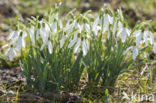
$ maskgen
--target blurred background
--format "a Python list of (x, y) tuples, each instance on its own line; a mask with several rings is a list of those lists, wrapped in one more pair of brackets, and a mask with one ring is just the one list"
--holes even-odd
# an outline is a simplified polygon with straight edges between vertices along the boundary
[(62, 3), (63, 7), (62, 12), (66, 13), (67, 12), (72, 9), (76, 8), (77, 10), (78, 11), (82, 13), (88, 10), (91, 10), (95, 12), (97, 11), (98, 13), (99, 8), (103, 6), (104, 4), (108, 4), (109, 5), (115, 10), (118, 8), (122, 8), (125, 17), (131, 27), (133, 27), (136, 22), (139, 21), (148, 20), (152, 20), (151, 24), (154, 32), (155, 31), (156, 31), (156, 6), (156, 0), (0, 0), (0, 47), (4, 42), (6, 37), (11, 30), (15, 28), (15, 25), (18, 19), (18, 18), (24, 23), (26, 23), (28, 18), (32, 16), (38, 16), (41, 18), (47, 15), (49, 10), (54, 7), (55, 3), (63, 2)]

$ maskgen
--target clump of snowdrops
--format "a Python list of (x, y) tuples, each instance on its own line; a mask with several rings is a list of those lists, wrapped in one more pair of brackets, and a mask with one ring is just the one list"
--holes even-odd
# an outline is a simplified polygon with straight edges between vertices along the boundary
[(54, 10), (49, 14), (49, 16), (41, 20), (37, 18), (32, 17), (29, 21), (30, 21), (27, 26), (21, 23), (17, 23), (17, 30), (11, 32), (7, 39), (10, 42), (2, 48), (7, 48), (4, 55), (8, 55), (9, 59), (13, 60), (15, 56), (20, 56), (20, 65), (23, 72), (26, 78), (27, 84), (31, 89), (36, 90), (41, 92), (48, 91), (72, 90), (78, 87), (83, 76), (87, 76), (88, 85), (114, 86), (115, 82), (119, 75), (125, 72), (130, 69), (134, 68), (140, 64), (136, 62), (142, 55), (146, 48), (151, 48), (156, 54), (156, 45), (152, 31), (150, 31), (150, 26), (148, 22), (138, 23), (131, 29), (125, 21), (121, 10), (119, 9), (115, 12), (110, 8), (106, 6), (100, 10), (98, 15), (94, 16), (88, 11), (83, 14), (79, 14), (75, 15), (73, 10), (63, 17), (65, 18), (61, 18), (60, 13), (60, 6), (56, 6)]

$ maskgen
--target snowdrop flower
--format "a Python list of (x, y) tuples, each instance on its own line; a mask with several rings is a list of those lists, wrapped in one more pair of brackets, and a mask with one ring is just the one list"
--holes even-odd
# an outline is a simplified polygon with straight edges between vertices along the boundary
[(71, 48), (74, 44), (76, 41), (77, 35), (79, 32), (80, 34), (83, 28), (83, 25), (81, 25), (78, 23), (74, 21), (74, 22), (70, 24), (68, 22), (64, 31), (64, 33), (65, 34), (62, 38), (60, 44), (60, 48), (62, 48), (65, 42), (65, 41), (67, 38), (70, 32), (71, 33), (73, 29), (74, 28), (79, 30), (74, 33), (74, 39), (72, 40), (70, 40), (70, 45), (68, 45), (68, 48)]
[(50, 25), (52, 28), (52, 33), (55, 34), (57, 33), (57, 23), (56, 18), (53, 22), (52, 21)]
[(144, 35), (144, 33), (140, 30), (138, 30), (134, 32), (136, 39), (136, 46), (137, 46), (142, 43), (143, 43), (142, 39)]
[[(68, 48), (70, 48), (74, 46), (74, 53), (78, 53), (82, 49), (83, 52), (83, 56), (85, 56), (87, 54), (87, 52), (89, 50), (89, 43), (87, 38), (87, 36), (86, 37), (83, 35), (84, 37), (80, 37), (80, 33), (77, 35), (75, 35), (73, 40), (70, 40), (70, 43), (69, 43)], [(76, 45), (74, 46), (74, 44)], [(76, 44), (75, 43), (76, 43)]]
[(122, 53), (125, 55), (126, 55), (128, 51), (132, 51), (132, 57), (134, 61), (138, 55), (139, 52), (137, 48), (135, 47), (137, 46), (132, 46), (128, 48)]
[(7, 39), (7, 40), (11, 40), (10, 44), (11, 44), (15, 45), (19, 37), (21, 30), (17, 31), (15, 31), (10, 34)]
[(32, 27), (28, 29), (29, 35), (32, 43), (35, 44), (35, 33), (34, 35), (35, 29), (33, 25)]
[(62, 48), (65, 43), (65, 41), (67, 38), (67, 36), (65, 32), (63, 36), (61, 39), (60, 44), (60, 48)]
[(92, 24), (92, 30), (95, 35), (98, 35), (98, 31), (102, 29), (100, 28), (102, 27), (98, 26), (99, 22), (99, 18), (98, 16)]
[(155, 54), (156, 52), (156, 43), (154, 43), (153, 50)]
[(152, 32), (151, 31), (147, 32), (149, 33), (149, 38), (151, 45), (154, 44), (154, 36)]
[(70, 48), (76, 43), (77, 39), (77, 35), (75, 35), (73, 39), (70, 39), (70, 44), (69, 42), (68, 48)]
[(114, 36), (117, 30), (118, 25), (118, 21), (115, 21), (113, 27), (113, 32)]
[(123, 55), (126, 55), (128, 51), (129, 51), (133, 48), (131, 47), (133, 46), (129, 47), (123, 52)]
[(66, 25), (64, 29), (64, 33), (65, 31), (67, 35), (73, 31), (73, 27), (75, 27), (77, 30), (78, 26), (77, 28), (78, 25), (79, 24), (74, 22), (76, 21), (72, 22), (72, 20), (69, 20)]
[(48, 46), (49, 53), (52, 54), (53, 50), (53, 46), (50, 40), (50, 38), (47, 38), (49, 39), (45, 41), (42, 45), (40, 49), (42, 51), (46, 45), (47, 46)]
[(90, 33), (91, 32), (90, 27), (90, 25), (86, 23), (84, 24), (85, 30), (88, 32), (86, 33)]
[(128, 28), (124, 27), (125, 28), (120, 28), (118, 32), (117, 36), (121, 38), (122, 42), (125, 42), (128, 35), (129, 37), (130, 35), (130, 30)]
[(148, 41), (150, 41), (150, 44), (153, 45), (154, 43), (154, 36), (152, 32), (150, 31), (144, 31), (144, 41), (146, 44), (147, 45), (148, 45)]
[[(70, 44), (69, 42), (68, 48), (70, 48), (77, 42), (78, 36), (79, 35), (81, 34), (84, 26), (77, 23), (77, 28), (78, 30), (74, 32), (74, 38), (72, 39), (70, 39)], [(87, 34), (86, 33), (86, 35), (87, 35)]]
[(25, 40), (24, 40), (27, 35), (27, 34), (28, 33), (24, 32), (21, 31), (19, 36), (17, 40), (16, 46), (18, 51), (20, 51), (22, 48), (23, 46), (25, 49)]
[(61, 18), (59, 21), (59, 26), (61, 30), (63, 28), (63, 24)]
[(43, 42), (47, 41), (48, 38), (50, 33), (50, 29), (47, 23), (43, 23), (41, 24), (40, 33), (41, 37), (43, 41)]
[(9, 60), (11, 60), (12, 61), (15, 55), (16, 56), (17, 56), (17, 52), (15, 48), (14, 49), (13, 45), (9, 45), (7, 44), (3, 46), (2, 49), (6, 48), (6, 47), (10, 47), (6, 49), (5, 54), (3, 55), (8, 55), (9, 56)]
[(134, 61), (138, 55), (138, 49), (134, 46), (132, 49), (133, 54), (132, 52), (132, 55)]
[(109, 25), (113, 23), (113, 16), (112, 18), (109, 14), (105, 14), (104, 16), (104, 20), (103, 23), (104, 21), (103, 26), (103, 33), (105, 33), (108, 29)]
[(19, 31), (12, 31), (7, 38), (7, 40), (12, 40), (18, 37), (19, 33)]
[[(82, 47), (83, 56), (85, 56), (86, 55), (89, 48), (89, 44), (87, 39), (82, 39), (82, 41), (79, 37), (77, 40), (77, 42), (74, 48), (74, 53), (75, 53), (79, 52)], [(81, 47), (81, 48), (80, 49), (80, 47)]]

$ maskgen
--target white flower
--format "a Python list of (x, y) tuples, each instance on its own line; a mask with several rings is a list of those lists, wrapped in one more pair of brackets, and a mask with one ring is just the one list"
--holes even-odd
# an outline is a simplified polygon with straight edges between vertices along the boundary
[(105, 33), (108, 29), (109, 25), (113, 23), (113, 16), (112, 18), (109, 14), (105, 14), (104, 16), (103, 27), (103, 33)]
[(144, 33), (140, 30), (134, 32), (136, 39), (136, 46), (141, 45), (139, 44), (143, 43), (142, 39), (144, 35)]
[(132, 57), (134, 61), (138, 55), (139, 52), (137, 48), (135, 47), (137, 46), (130, 46), (132, 47), (128, 47), (123, 53), (123, 55), (126, 55), (128, 51), (132, 51)]
[(61, 18), (59, 21), (59, 26), (61, 30), (63, 28), (63, 24)]
[(34, 26), (32, 26), (32, 27), (28, 29), (30, 38), (32, 43), (35, 44), (35, 36), (34, 32), (35, 32)]
[(118, 36), (121, 38), (122, 42), (125, 42), (128, 35), (129, 37), (130, 35), (130, 30), (127, 28), (120, 28), (117, 35)]
[(17, 53), (15, 48), (13, 48), (13, 45), (9, 45), (7, 44), (2, 47), (3, 48), (10, 47), (8, 48), (7, 48), (4, 55), (8, 55), (9, 56), (9, 60), (11, 60), (12, 61), (15, 55), (16, 57), (17, 55)]
[(19, 31), (12, 31), (7, 38), (7, 40), (13, 40), (18, 37), (19, 33)]
[[(66, 25), (64, 29), (64, 32), (66, 32), (66, 36), (67, 35), (72, 32), (74, 25), (76, 29), (77, 28), (79, 27), (77, 27), (78, 23), (73, 22), (70, 20), (69, 20)], [(71, 22), (72, 22), (72, 23), (71, 24)]]
[(57, 21), (53, 21), (52, 23), (51, 21), (52, 33), (56, 34), (57, 32)]
[(67, 40), (67, 35), (63, 35), (63, 37), (61, 39), (60, 44), (60, 48), (62, 48), (65, 43), (66, 38)]
[(151, 45), (154, 44), (154, 36), (152, 32), (151, 31), (147, 32), (149, 33), (149, 38)]
[(78, 50), (81, 45), (81, 39), (79, 38), (78, 37), (77, 42), (74, 48), (74, 53), (77, 53)]
[(153, 50), (155, 54), (156, 52), (156, 43), (154, 43)]
[(110, 28), (108, 28), (107, 36), (108, 40), (110, 36)]
[(75, 44), (77, 40), (77, 36), (74, 36), (74, 39), (70, 40), (70, 42), (68, 46), (68, 48), (70, 48)]
[(7, 39), (12, 41), (9, 43), (15, 45), (19, 37), (21, 30), (18, 31), (13, 32), (15, 33), (11, 33), (11, 35), (9, 35), (9, 37)]
[(98, 27), (99, 22), (99, 18), (98, 16), (92, 24), (92, 30), (95, 35), (98, 35), (98, 31), (102, 28), (99, 26)]
[[(79, 38), (78, 37), (77, 42), (74, 48), (74, 53), (75, 53), (79, 52), (82, 47), (83, 56), (86, 56), (87, 52), (89, 48), (89, 44), (87, 39), (82, 40)], [(80, 47), (81, 47), (81, 48), (80, 49)]]
[[(73, 40), (70, 40), (70, 42), (68, 46), (68, 48), (70, 48), (74, 46), (74, 47), (74, 51), (72, 52), (77, 53), (82, 49), (83, 55), (84, 57), (86, 55), (88, 50), (89, 50), (89, 43), (87, 38), (84, 38), (81, 40), (82, 39), (76, 36), (75, 35)], [(76, 43), (75, 47), (74, 45)]]
[(123, 53), (123, 55), (126, 55), (128, 51), (132, 49), (134, 47), (130, 46), (132, 47), (128, 47)]
[(83, 29), (84, 25), (79, 25), (81, 24), (77, 23), (77, 28), (75, 29), (78, 29), (78, 33), (81, 33)]
[(40, 49), (42, 51), (46, 45), (47, 46), (48, 46), (49, 53), (52, 54), (53, 50), (53, 46), (49, 38), (48, 40), (43, 43)]
[(85, 26), (84, 25), (86, 32), (87, 30), (87, 34), (88, 33), (92, 32), (90, 30), (90, 25), (86, 23), (84, 24)]
[(148, 45), (148, 41), (150, 41), (150, 44), (153, 45), (154, 43), (154, 36), (152, 32), (150, 31), (144, 31), (144, 41), (146, 44), (147, 45)]
[(16, 47), (17, 45), (17, 49), (19, 52), (22, 48), (23, 46), (25, 49), (25, 40), (24, 40), (27, 35), (26, 32), (23, 32), (21, 31), (19, 36), (17, 40)]
[(134, 61), (138, 55), (138, 49), (134, 46), (132, 49), (133, 54), (132, 52), (132, 55)]
[(46, 42), (48, 39), (50, 33), (50, 29), (47, 23), (42, 23), (42, 25), (39, 31), (40, 31), (41, 39), (42, 37), (43, 42)]
[(117, 30), (118, 25), (118, 21), (115, 21), (113, 27), (113, 32), (114, 36)]

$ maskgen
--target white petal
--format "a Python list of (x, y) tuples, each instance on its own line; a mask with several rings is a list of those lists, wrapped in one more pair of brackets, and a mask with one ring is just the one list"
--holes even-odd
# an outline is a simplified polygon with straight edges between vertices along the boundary
[(84, 57), (87, 53), (87, 47), (85, 41), (83, 41), (82, 44), (83, 55)]
[(2, 50), (3, 49), (9, 46), (9, 44), (4, 44), (6, 45), (2, 46)]
[(22, 31), (14, 31), (12, 32), (11, 32), (7, 39), (8, 40), (10, 40), (18, 37), (20, 32)]
[(55, 35), (57, 31), (57, 22), (52, 22), (51, 24), (52, 28), (52, 31)]
[(122, 43), (123, 41), (124, 43), (127, 37), (127, 33), (125, 28), (124, 28), (121, 34)]
[(148, 31), (144, 31), (143, 35), (144, 41), (146, 44), (147, 47), (148, 45)]
[(131, 31), (127, 28), (125, 28), (126, 30), (127, 35), (130, 36)]
[(83, 25), (80, 25), (79, 29), (79, 33), (81, 33), (83, 29)]
[(151, 45), (154, 44), (154, 36), (152, 32), (150, 31), (149, 30), (150, 40)]
[(113, 26), (113, 34), (115, 34), (117, 30), (117, 26), (118, 22), (116, 20)]
[(77, 40), (77, 38), (73, 38), (75, 39), (71, 40), (68, 46), (68, 48), (70, 48), (74, 45)]
[(66, 36), (63, 36), (60, 43), (60, 48), (62, 48), (65, 42), (66, 38)]
[(13, 60), (14, 56), (14, 53), (13, 48), (10, 48), (9, 53), (9, 59), (12, 60)]
[(50, 54), (52, 54), (53, 50), (53, 47), (51, 42), (49, 40), (48, 42), (48, 49)]
[(80, 24), (74, 21), (74, 23), (70, 25), (73, 26), (71, 25), (75, 24), (74, 28), (75, 26), (75, 29), (80, 28)]
[(108, 29), (109, 23), (109, 19), (107, 13), (104, 17), (104, 24), (103, 29), (103, 33), (107, 31)]
[(61, 19), (59, 23), (60, 25), (61, 30), (63, 28), (63, 24)]
[[(39, 34), (41, 34), (40, 31), (40, 29), (37, 29), (36, 33), (36, 37), (37, 41), (39, 38)], [(42, 36), (41, 35), (41, 37), (42, 37)]]
[(48, 24), (46, 22), (45, 24), (45, 28), (46, 32), (50, 32), (50, 29)]
[(10, 40), (13, 36), (15, 31), (14, 31), (12, 32), (11, 32), (7, 38), (7, 40)]
[(119, 28), (118, 32), (117, 33), (117, 37), (121, 37), (121, 34), (123, 30), (123, 28)]
[(25, 30), (23, 33), (23, 34), (24, 39), (27, 35), (27, 32)]
[(109, 39), (110, 35), (110, 30), (108, 28), (107, 39)]
[(88, 51), (89, 49), (89, 45), (90, 47), (88, 40), (84, 40), (86, 41), (86, 46)]
[(154, 43), (153, 50), (155, 54), (156, 52), (156, 43)]
[(132, 47), (128, 47), (123, 53), (123, 55), (126, 55), (128, 51), (132, 49)]
[(132, 50), (133, 54), (132, 52), (133, 60), (135, 60), (138, 55), (138, 49), (135, 47), (134, 46)]
[(46, 42), (48, 38), (47, 37), (44, 29), (41, 29), (39, 30), (40, 34), (41, 37), (43, 42), (45, 43)]
[(25, 47), (25, 41), (26, 40), (22, 39), (22, 47), (26, 48)]
[(18, 52), (19, 51), (20, 51), (22, 47), (22, 37), (19, 37), (16, 45), (17, 45)]
[(107, 14), (109, 22), (111, 25), (113, 22), (113, 17), (112, 17), (108, 14)]
[(10, 50), (10, 48), (9, 48), (5, 50), (5, 54), (3, 55), (7, 55)]
[(136, 46), (138, 46), (140, 44), (143, 37), (143, 36), (142, 32), (137, 32), (136, 37)]
[(35, 44), (35, 38), (34, 31), (34, 27), (32, 27), (27, 31), (29, 31), (29, 35), (32, 43)]
[(99, 21), (99, 15), (95, 20), (93, 24), (94, 28), (95, 27), (98, 25)]
[(118, 26), (119, 28), (123, 28), (123, 24), (120, 22), (118, 22)]
[(43, 48), (47, 45), (47, 42), (45, 43), (43, 43), (40, 49), (42, 52)]
[(88, 33), (90, 33), (90, 28), (89, 24), (86, 24), (85, 22), (85, 28)]
[(74, 48), (74, 52), (75, 54), (78, 50), (81, 44), (81, 39), (79, 38), (77, 43)]
[(17, 55), (17, 53), (15, 49), (13, 49), (13, 52), (16, 57)]

